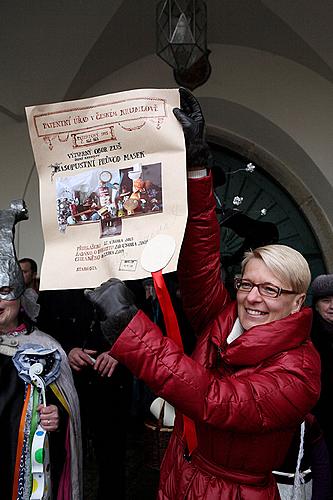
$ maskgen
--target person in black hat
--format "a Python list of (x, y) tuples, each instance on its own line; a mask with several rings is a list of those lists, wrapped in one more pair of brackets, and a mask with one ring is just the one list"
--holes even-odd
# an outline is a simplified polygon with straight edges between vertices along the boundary
[[(325, 439), (329, 450), (331, 465), (331, 476), (333, 471), (333, 429), (332, 425), (333, 415), (331, 403), (333, 387), (333, 274), (323, 274), (315, 278), (312, 283), (311, 288), (313, 300), (313, 308), (314, 316), (311, 336), (314, 344), (320, 354), (321, 360), (321, 389), (320, 398), (314, 410), (314, 412), (323, 430)], [(330, 498), (333, 498), (333, 490), (332, 488)]]
[(324, 321), (333, 327), (333, 274), (324, 274), (315, 278), (311, 286), (315, 310)]

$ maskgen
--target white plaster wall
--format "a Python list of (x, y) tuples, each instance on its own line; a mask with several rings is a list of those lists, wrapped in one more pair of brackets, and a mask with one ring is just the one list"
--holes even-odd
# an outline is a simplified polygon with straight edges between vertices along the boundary
[(17, 123), (9, 118), (2, 118), (0, 140), (1, 161), (0, 186), (0, 192), (1, 208), (7, 208), (11, 200), (24, 197), (29, 211), (29, 220), (19, 223), (16, 227), (16, 249), (19, 257), (28, 256), (34, 258), (40, 266), (44, 247), (40, 217), (39, 200), (38, 179), (36, 170), (26, 123)]
[[(278, 126), (297, 142), (318, 166), (329, 183), (333, 186), (333, 85), (308, 69), (289, 60), (267, 53), (242, 47), (211, 45), (211, 60), (213, 68), (209, 81), (194, 92), (199, 97), (211, 97), (222, 98), (239, 104), (260, 114)], [(176, 86), (170, 69), (153, 54), (112, 74), (89, 91), (89, 95), (106, 93), (138, 87), (157, 87)], [(219, 123), (208, 123), (209, 126), (223, 128), (223, 114)]]
[[(201, 100), (207, 121), (208, 132), (224, 136), (227, 131), (239, 136), (241, 140), (252, 142), (265, 153), (273, 158), (275, 163), (286, 171), (281, 173), (272, 167), (270, 173), (280, 175), (279, 180), (301, 206), (321, 244), (328, 270), (333, 270), (333, 259), (331, 250), (333, 242), (333, 140), (333, 85), (307, 68), (289, 60), (269, 53), (238, 46), (210, 45), (211, 51), (212, 74), (208, 82), (194, 92)], [(135, 87), (148, 87), (174, 86), (171, 70), (158, 59), (154, 54), (117, 71), (90, 90), (90, 95), (123, 90)], [(252, 123), (243, 124), (241, 116), (233, 118), (233, 130), (228, 130), (228, 120), (224, 119), (224, 101), (240, 105), (271, 123), (289, 137), (304, 153), (309, 158), (308, 162), (301, 163), (292, 152), (283, 151), (288, 147), (278, 143), (278, 137), (265, 137), (266, 132), (264, 129), (262, 137), (251, 128)], [(294, 184), (285, 184), (285, 179), (289, 179)], [(254, 120), (253, 127), (257, 127)]]
[[(279, 159), (304, 186), (325, 216), (331, 229), (333, 225), (333, 170), (332, 166), (333, 150), (333, 85), (304, 67), (286, 59), (256, 50), (233, 46), (211, 45), (212, 74), (209, 81), (194, 93), (201, 98), (208, 117), (208, 129), (226, 131), (223, 116), (223, 106), (219, 114), (219, 103), (222, 99), (240, 105), (254, 112), (273, 123), (292, 138), (312, 160), (320, 173), (321, 182), (316, 182), (316, 171), (302, 171), (302, 165), (285, 164), (284, 159)], [(33, 256), (40, 264), (43, 250), (40, 222), (37, 175), (35, 169), (29, 179), (33, 158), (25, 123), (18, 124), (8, 118), (2, 119), (0, 142), (2, 160), (0, 189), (1, 207), (5, 207), (10, 199), (21, 197), (26, 187), (26, 199), (31, 215), (30, 221), (21, 223), (19, 229), (18, 256)], [(133, 88), (148, 87), (166, 88), (176, 86), (172, 76), (172, 70), (155, 55), (150, 55), (117, 71), (89, 90), (89, 96), (119, 91)], [(237, 133), (237, 117), (235, 117), (233, 133)], [(239, 123), (239, 130), (244, 130), (243, 124)], [(260, 147), (260, 136), (257, 140)]]
[[(304, 67), (286, 59), (264, 52), (233, 46), (212, 46), (212, 59), (214, 70), (210, 79), (204, 87), (198, 89), (197, 96), (220, 96), (227, 100), (240, 104), (262, 115), (279, 127), (295, 140), (320, 168), (329, 183), (333, 185), (333, 162), (332, 158), (333, 148), (333, 87), (331, 83)], [(215, 124), (223, 126), (223, 118), (221, 115), (221, 124)]]

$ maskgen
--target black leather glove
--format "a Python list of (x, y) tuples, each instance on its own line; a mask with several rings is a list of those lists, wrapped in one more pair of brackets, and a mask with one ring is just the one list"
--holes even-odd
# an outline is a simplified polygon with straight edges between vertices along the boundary
[(173, 109), (174, 114), (182, 126), (185, 138), (187, 158), (187, 163), (188, 167), (207, 166), (210, 155), (210, 151), (208, 145), (205, 140), (205, 122), (201, 108), (199, 103), (190, 91), (184, 88), (179, 88), (181, 109), (177, 108)]
[(101, 331), (108, 341), (112, 345), (128, 324), (135, 315), (138, 309), (135, 305), (135, 299), (134, 295), (121, 280), (113, 278), (93, 290), (85, 290), (84, 294), (87, 298), (94, 306), (96, 318), (100, 323)]

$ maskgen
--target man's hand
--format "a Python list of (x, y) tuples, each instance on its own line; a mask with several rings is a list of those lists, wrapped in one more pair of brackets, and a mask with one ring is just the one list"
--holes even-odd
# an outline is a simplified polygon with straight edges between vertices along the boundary
[(187, 164), (189, 168), (197, 166), (206, 166), (207, 164), (210, 153), (209, 148), (205, 140), (205, 120), (199, 103), (192, 93), (184, 88), (179, 88), (181, 109), (177, 108), (173, 109), (174, 114), (182, 126), (184, 134), (187, 154)]
[(69, 352), (68, 356), (69, 364), (73, 370), (79, 372), (83, 369), (88, 366), (94, 366), (94, 357), (97, 353), (97, 351), (93, 350), (78, 348), (80, 347), (75, 347)]
[(112, 345), (117, 338), (135, 315), (137, 311), (134, 301), (134, 295), (125, 285), (121, 280), (113, 278), (93, 290), (85, 290), (85, 295), (90, 302), (94, 305), (97, 318), (99, 320), (102, 333)]

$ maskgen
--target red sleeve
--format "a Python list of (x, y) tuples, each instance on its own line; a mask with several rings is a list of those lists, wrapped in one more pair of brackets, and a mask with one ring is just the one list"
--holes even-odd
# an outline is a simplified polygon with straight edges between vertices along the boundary
[(205, 326), (219, 314), (224, 306), (230, 299), (221, 279), (220, 246), (220, 229), (216, 215), (216, 205), (210, 176), (198, 179), (188, 179), (188, 195), (189, 215), (178, 266), (178, 273), (181, 293), (184, 309), (197, 335), (201, 333)]
[(164, 398), (177, 409), (194, 420), (204, 422), (219, 428), (244, 431), (244, 425), (249, 432), (258, 432), (283, 428), (298, 423), (315, 403), (319, 392), (318, 361), (315, 351), (304, 345), (275, 357), (273, 364), (271, 358), (267, 364), (263, 364), (255, 370), (240, 370), (232, 376), (217, 378), (206, 368), (185, 354), (171, 339), (164, 337), (158, 327), (140, 310), (115, 343), (111, 351), (112, 356), (128, 367), (133, 374), (144, 381), (155, 394)]

